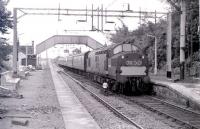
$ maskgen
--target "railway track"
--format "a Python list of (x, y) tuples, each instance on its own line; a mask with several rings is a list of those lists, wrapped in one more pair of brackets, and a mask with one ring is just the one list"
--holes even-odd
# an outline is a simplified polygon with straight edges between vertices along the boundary
[(91, 94), (94, 98), (105, 106), (111, 111), (115, 114), (120, 118), (131, 124), (137, 128), (138, 129), (145, 129), (143, 128), (138, 124), (132, 120), (127, 116), (125, 115), (117, 109), (105, 101), (99, 96), (90, 90), (81, 82), (77, 80), (65, 72), (62, 71), (63, 74), (69, 77), (78, 84), (84, 89)]
[[(159, 99), (155, 97), (149, 96), (131, 97), (123, 96), (125, 95), (120, 95), (121, 97), (134, 103), (142, 107), (158, 114), (158, 115), (162, 115), (169, 119), (172, 119), (172, 121), (177, 122), (182, 125), (188, 128), (193, 129), (200, 129), (200, 113), (178, 106), (169, 102)], [(84, 84), (82, 82), (78, 81), (70, 76), (70, 78), (71, 78), (75, 81), (94, 96), (97, 99), (98, 99), (95, 94), (88, 90)], [(122, 114), (124, 116), (120, 116), (121, 113), (117, 110), (118, 109), (113, 108), (115, 110), (114, 113), (125, 120), (126, 120), (131, 123), (131, 119), (126, 119), (129, 117), (127, 117)], [(102, 100), (98, 100), (99, 102), (104, 101), (105, 103), (106, 106), (106, 102), (100, 98)], [(107, 107), (111, 109), (109, 110), (112, 110), (111, 105), (107, 104), (110, 105)], [(87, 85), (89, 85), (87, 81), (83, 82)], [(135, 125), (134, 122), (131, 124)], [(63, 73), (66, 74), (68, 73)], [(80, 78), (79, 76), (78, 78)]]
[(149, 96), (146, 96), (142, 97), (133, 97), (135, 98), (125, 97), (130, 99), (129, 100), (147, 109), (157, 113), (160, 115), (164, 115), (165, 117), (170, 118), (174, 121), (176, 121), (185, 126), (188, 128), (195, 129), (200, 129), (200, 113), (192, 111), (182, 107), (178, 106), (166, 101), (164, 101), (160, 99), (153, 97)]

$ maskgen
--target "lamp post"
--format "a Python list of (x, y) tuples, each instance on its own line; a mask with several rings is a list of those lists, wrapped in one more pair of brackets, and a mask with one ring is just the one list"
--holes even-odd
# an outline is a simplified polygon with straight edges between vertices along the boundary
[(153, 35), (149, 35), (149, 34), (146, 36), (154, 38), (155, 42), (154, 46), (155, 48), (154, 57), (155, 61), (154, 66), (154, 73), (156, 76), (157, 72), (157, 37)]

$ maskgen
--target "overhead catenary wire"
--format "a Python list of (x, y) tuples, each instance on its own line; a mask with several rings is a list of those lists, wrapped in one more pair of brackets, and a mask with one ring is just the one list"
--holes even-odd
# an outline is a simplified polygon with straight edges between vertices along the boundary
[(114, 0), (106, 6), (106, 8), (110, 7), (112, 5), (119, 0)]

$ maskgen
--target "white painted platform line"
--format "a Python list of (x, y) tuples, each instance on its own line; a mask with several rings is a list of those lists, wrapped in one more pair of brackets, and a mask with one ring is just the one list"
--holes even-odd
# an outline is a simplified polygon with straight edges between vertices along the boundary
[(64, 81), (61, 76), (57, 73), (56, 66), (50, 62), (49, 61), (49, 65), (50, 67), (53, 80), (56, 91), (61, 108), (61, 110), (66, 129), (100, 129), (100, 127), (98, 125), (89, 113), (81, 103), (78, 99), (73, 93), (69, 87)]

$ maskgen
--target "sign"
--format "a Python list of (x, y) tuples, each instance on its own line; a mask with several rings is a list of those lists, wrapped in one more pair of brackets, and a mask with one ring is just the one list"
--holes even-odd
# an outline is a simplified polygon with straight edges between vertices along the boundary
[(140, 61), (126, 61), (126, 65), (129, 66), (133, 66), (134, 65), (138, 66), (142, 65), (142, 61), (138, 60)]

